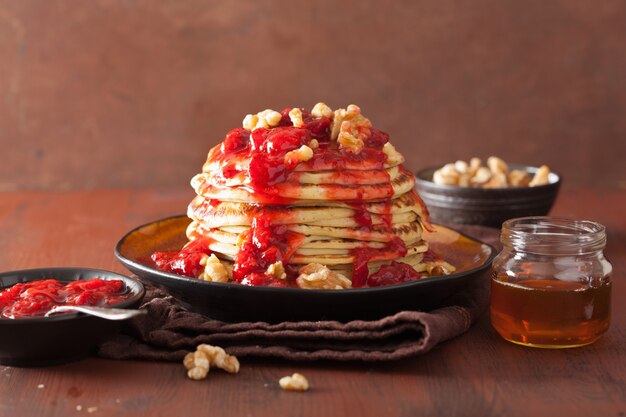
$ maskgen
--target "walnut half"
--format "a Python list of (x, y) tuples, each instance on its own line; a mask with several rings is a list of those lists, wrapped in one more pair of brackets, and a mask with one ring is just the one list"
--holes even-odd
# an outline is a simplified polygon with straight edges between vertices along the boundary
[(313, 158), (314, 152), (308, 145), (303, 145), (299, 148), (286, 153), (284, 159), (285, 165), (292, 167), (294, 167), (300, 163), (305, 162)]
[(205, 353), (201, 351), (197, 351), (193, 352), (189, 352), (184, 358), (183, 363), (185, 367), (188, 371), (187, 374), (188, 378), (195, 380), (201, 380), (207, 377), (210, 368), (210, 363), (209, 359)]
[(333, 271), (323, 265), (316, 263), (312, 263), (300, 268), (300, 275), (297, 277), (296, 282), (299, 287), (303, 289), (341, 289), (350, 288), (352, 284), (350, 280), (343, 275)]
[(203, 257), (200, 261), (200, 265), (204, 267), (203, 271), (198, 278), (205, 281), (220, 282), (228, 282), (231, 278), (225, 266), (221, 262), (214, 254), (210, 254), (212, 255)]
[(303, 375), (298, 373), (295, 373), (290, 376), (285, 376), (279, 380), (279, 384), (283, 390), (294, 391), (307, 391), (310, 386), (308, 380)]
[(259, 128), (267, 128), (276, 126), (280, 122), (282, 117), (280, 113), (270, 109), (267, 109), (254, 115), (250, 114), (246, 115), (242, 123), (243, 128), (249, 131)]
[(188, 371), (187, 374), (188, 378), (195, 380), (201, 380), (206, 378), (210, 369), (216, 367), (224, 370), (229, 373), (238, 373), (240, 366), (238, 359), (234, 356), (226, 353), (223, 348), (206, 344), (200, 344), (194, 352), (190, 352), (184, 357), (183, 364)]
[(227, 354), (222, 347), (205, 344), (199, 344), (196, 351), (202, 352), (208, 357), (211, 367), (217, 367), (229, 373), (238, 373), (240, 368), (239, 360), (235, 356)]
[(356, 154), (360, 153), (364, 145), (364, 140), (368, 138), (371, 134), (371, 129), (372, 125), (370, 121), (361, 114), (361, 110), (358, 106), (351, 104), (345, 109), (339, 109), (334, 112), (333, 122), (331, 128), (331, 139), (338, 141), (340, 148), (352, 153)]

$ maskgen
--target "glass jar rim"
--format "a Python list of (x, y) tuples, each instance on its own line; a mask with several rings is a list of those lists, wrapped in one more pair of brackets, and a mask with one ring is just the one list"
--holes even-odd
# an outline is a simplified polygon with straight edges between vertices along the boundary
[(509, 219), (502, 224), (501, 239), (504, 246), (511, 246), (520, 251), (543, 254), (550, 253), (558, 254), (573, 253), (581, 254), (595, 252), (603, 249), (606, 244), (606, 230), (605, 226), (597, 222), (572, 218), (555, 216), (532, 216)]

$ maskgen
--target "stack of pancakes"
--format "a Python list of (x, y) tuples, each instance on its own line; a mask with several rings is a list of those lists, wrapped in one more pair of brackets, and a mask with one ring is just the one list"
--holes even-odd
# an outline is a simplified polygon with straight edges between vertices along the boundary
[[(387, 159), (385, 163), (374, 166), (366, 161), (361, 163), (346, 163), (340, 171), (334, 170), (332, 164), (314, 160), (298, 164), (285, 180), (265, 190), (261, 193), (251, 188), (246, 174), (246, 159), (236, 161), (240, 173), (226, 179), (220, 173), (224, 163), (220, 158), (220, 146), (211, 150), (202, 172), (194, 177), (191, 183), (198, 196), (188, 206), (188, 216), (193, 220), (187, 231), (188, 239), (207, 238), (210, 250), (231, 267), (238, 254), (241, 235), (249, 229), (258, 216), (270, 216), (274, 225), (286, 225), (288, 230), (301, 237), (295, 241), (287, 263), (296, 266), (318, 263), (351, 278), (354, 264), (359, 253), (368, 253), (370, 273), (376, 272), (381, 265), (394, 261), (406, 263), (418, 272), (429, 272), (433, 265), (422, 261), (428, 245), (422, 238), (422, 228), (428, 225), (427, 212), (423, 203), (414, 190), (415, 180), (413, 174), (403, 168), (404, 159), (390, 144), (384, 148)], [(399, 256), (398, 251), (390, 250), (390, 245), (400, 239), (407, 252)]]

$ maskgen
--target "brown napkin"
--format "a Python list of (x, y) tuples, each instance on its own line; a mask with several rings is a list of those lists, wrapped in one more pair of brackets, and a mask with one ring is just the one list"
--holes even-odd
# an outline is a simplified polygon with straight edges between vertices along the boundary
[[(466, 293), (459, 294), (453, 305), (428, 312), (403, 311), (375, 321), (353, 321), (346, 323), (331, 321), (286, 322), (278, 324), (271, 324), (260, 322), (227, 323), (210, 319), (181, 307), (174, 298), (163, 291), (149, 286), (143, 307), (148, 313), (131, 321), (128, 331), (101, 345), (98, 354), (102, 357), (117, 359), (142, 359), (176, 361), (181, 360), (187, 352), (194, 350), (198, 344), (205, 343), (224, 347), (228, 353), (240, 356), (271, 357), (295, 360), (315, 360), (320, 359), (376, 361), (393, 360), (427, 352), (439, 343), (457, 336), (467, 331), (487, 306), (489, 293), (489, 273), (487, 270)], [(498, 230), (479, 226), (459, 226), (455, 229), (498, 247)]]

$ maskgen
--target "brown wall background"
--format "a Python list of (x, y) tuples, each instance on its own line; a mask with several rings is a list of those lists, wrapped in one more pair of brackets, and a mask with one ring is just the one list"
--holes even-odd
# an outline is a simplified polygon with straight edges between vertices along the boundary
[(378, 128), (388, 131), (411, 169), (477, 156), (497, 155), (512, 163), (547, 164), (564, 175), (567, 186), (590, 185), (626, 188), (626, 2), (615, 0), (591, 1), (558, 0), (550, 1), (453, 0), (431, 1), (218, 1), (214, 0), (162, 1), (0, 0), (0, 189), (80, 189), (98, 187), (183, 187), (200, 167), (208, 151), (231, 128), (239, 125), (244, 115), (267, 108), (308, 107), (321, 100), (334, 107), (357, 103)]

